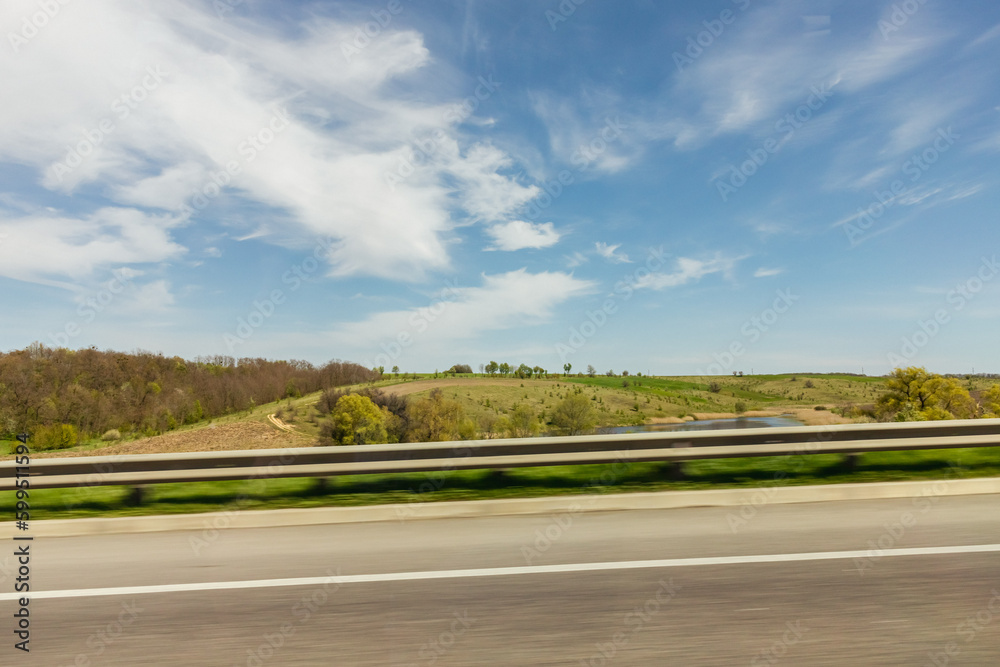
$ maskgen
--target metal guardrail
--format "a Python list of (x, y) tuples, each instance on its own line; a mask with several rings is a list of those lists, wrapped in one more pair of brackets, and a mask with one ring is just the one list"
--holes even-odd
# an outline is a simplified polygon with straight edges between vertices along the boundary
[[(139, 486), (167, 483), (270, 478), (312, 477), (323, 478), (346, 475), (485, 469), (506, 469), (523, 467), (657, 461), (677, 463), (705, 459), (824, 454), (845, 454), (852, 458), (865, 452), (1000, 446), (1000, 419), (927, 422), (697, 431), (679, 431), (433, 443), (319, 447), (168, 454), (103, 456), (62, 458), (32, 458), (28, 472), (32, 489), (98, 486)], [(14, 489), (16, 461), (0, 461), (0, 492)]]

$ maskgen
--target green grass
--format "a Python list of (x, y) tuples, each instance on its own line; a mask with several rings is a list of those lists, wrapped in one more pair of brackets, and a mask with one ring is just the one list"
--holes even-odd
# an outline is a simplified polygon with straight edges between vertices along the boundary
[[(817, 455), (685, 462), (685, 480), (672, 481), (669, 464), (655, 463), (527, 468), (498, 473), (482, 471), (356, 476), (333, 478), (325, 491), (312, 479), (279, 479), (156, 485), (148, 488), (145, 503), (137, 508), (127, 505), (128, 490), (117, 486), (31, 491), (32, 519), (75, 518), (171, 514), (235, 510), (252, 510), (552, 496), (593, 492), (611, 493), (872, 482), (1000, 476), (1000, 451), (983, 448), (905, 452), (879, 452), (861, 455), (854, 471), (848, 470), (841, 455)], [(0, 504), (13, 508), (14, 494), (0, 492)]]

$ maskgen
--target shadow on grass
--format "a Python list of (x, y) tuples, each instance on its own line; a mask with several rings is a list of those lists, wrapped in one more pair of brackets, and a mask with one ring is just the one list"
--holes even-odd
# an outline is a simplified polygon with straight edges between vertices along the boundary
[(731, 488), (985, 476), (1000, 476), (1000, 461), (994, 456), (956, 451), (954, 457), (946, 458), (937, 453), (905, 458), (897, 454), (861, 455), (852, 467), (843, 455), (814, 455), (801, 459), (773, 458), (692, 461), (684, 464), (684, 477), (676, 478), (672, 463), (646, 462), (580, 466), (461, 471), (383, 476), (332, 477), (324, 480), (301, 478), (267, 480), (262, 489), (259, 480), (251, 483), (238, 481), (148, 486), (141, 507), (129, 505), (130, 489), (122, 487), (74, 490), (80, 497), (54, 493), (37, 504), (38, 517), (102, 516), (219, 511), (249, 509), (359, 505), (542, 496), (575, 494)]

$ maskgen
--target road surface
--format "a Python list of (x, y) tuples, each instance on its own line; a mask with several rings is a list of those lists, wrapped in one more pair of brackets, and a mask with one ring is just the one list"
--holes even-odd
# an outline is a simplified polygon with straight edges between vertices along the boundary
[(1000, 665), (1000, 499), (994, 495), (768, 506), (690, 509), (485, 518), (37, 539), (32, 544), (31, 654), (14, 650), (11, 560), (0, 560), (4, 647), (0, 647), (0, 665), (671, 665)]

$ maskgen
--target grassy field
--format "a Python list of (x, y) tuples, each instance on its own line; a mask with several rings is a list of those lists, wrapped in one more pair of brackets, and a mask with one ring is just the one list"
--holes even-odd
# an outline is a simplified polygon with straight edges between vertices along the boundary
[[(226, 508), (259, 509), (543, 496), (568, 493), (645, 491), (863, 482), (1000, 475), (1000, 452), (974, 449), (936, 452), (892, 452), (864, 454), (853, 472), (846, 469), (840, 455), (686, 462), (684, 481), (673, 481), (665, 464), (630, 464), (624, 472), (608, 466), (547, 467), (515, 470), (499, 475), (487, 470), (336, 478), (324, 490), (314, 480), (292, 479), (157, 485), (148, 489), (148, 499), (140, 508), (127, 505), (128, 489), (113, 487), (32, 491), (34, 519), (214, 511)], [(831, 409), (872, 404), (882, 390), (886, 379), (843, 375), (799, 374), (743, 377), (566, 377), (542, 379), (425, 376), (404, 380), (388, 378), (373, 385), (417, 400), (437, 388), (463, 406), (466, 415), (475, 419), (506, 414), (519, 405), (529, 405), (538, 416), (541, 431), (554, 405), (570, 392), (581, 391), (592, 400), (604, 426), (734, 416), (739, 408), (750, 414), (791, 414), (808, 423), (830, 423), (849, 420), (832, 413)], [(314, 409), (319, 393), (260, 406), (253, 410), (182, 428), (160, 436), (124, 442), (89, 441), (69, 450), (32, 454), (36, 456), (76, 456), (303, 446), (315, 445), (321, 415)], [(291, 433), (280, 430), (267, 418), (274, 413), (293, 429)], [(2, 442), (0, 452), (9, 455), (11, 442)], [(3, 493), (0, 499), (13, 505), (13, 494)], [(594, 488), (593, 480), (605, 480)]]

